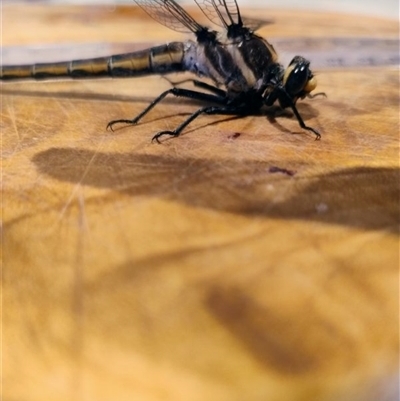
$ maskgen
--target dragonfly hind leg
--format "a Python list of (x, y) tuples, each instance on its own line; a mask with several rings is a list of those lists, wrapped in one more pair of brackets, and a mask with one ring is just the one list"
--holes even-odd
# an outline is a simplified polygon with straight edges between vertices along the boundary
[(131, 119), (121, 119), (110, 121), (107, 125), (107, 129), (113, 130), (114, 125), (119, 124), (124, 124), (135, 125), (152, 109), (162, 100), (168, 95), (171, 94), (177, 97), (183, 97), (202, 101), (211, 103), (222, 104), (226, 104), (226, 99), (223, 97), (217, 95), (213, 95), (191, 90), (179, 88), (174, 87), (170, 89), (163, 92), (155, 99), (139, 114), (135, 118)]
[[(290, 107), (292, 110), (301, 128), (312, 132), (316, 136), (315, 140), (320, 140), (321, 134), (315, 129), (311, 127), (306, 125), (302, 117), (297, 109), (296, 105), (285, 89), (281, 87), (277, 87), (268, 97), (263, 100), (267, 106), (271, 106), (278, 99), (280, 104), (282, 108)], [(321, 96), (326, 96), (324, 93), (315, 94)]]
[(233, 115), (244, 116), (249, 114), (248, 110), (244, 108), (233, 107), (225, 106), (207, 106), (199, 109), (191, 115), (173, 131), (162, 131), (153, 136), (152, 141), (160, 142), (160, 138), (167, 135), (169, 136), (176, 137), (180, 135), (184, 128), (188, 125), (195, 119), (202, 114), (207, 114)]
[(166, 80), (174, 87), (188, 83), (192, 84), (196, 87), (204, 89), (222, 98), (227, 96), (227, 92), (214, 85), (209, 84), (205, 82), (194, 79), (186, 79), (181, 81), (175, 82), (169, 79), (167, 76), (162, 77)]
[(200, 81), (196, 80), (192, 80), (193, 85), (196, 87), (197, 87), (210, 91), (210, 92), (215, 94), (218, 96), (222, 97), (226, 97), (227, 96), (227, 92), (213, 85)]

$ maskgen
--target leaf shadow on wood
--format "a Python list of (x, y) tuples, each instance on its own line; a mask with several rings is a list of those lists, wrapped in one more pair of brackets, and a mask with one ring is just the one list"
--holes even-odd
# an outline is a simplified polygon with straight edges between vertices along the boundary
[[(153, 196), (198, 207), (251, 216), (263, 216), (272, 218), (308, 220), (371, 229), (384, 229), (398, 233), (399, 209), (399, 169), (389, 168), (353, 167), (313, 176), (296, 174), (297, 169), (310, 171), (312, 166), (274, 160), (258, 161), (197, 159), (189, 157), (172, 157), (156, 155), (109, 153), (94, 152), (89, 149), (52, 148), (34, 155), (33, 161), (40, 172), (57, 180), (99, 188), (105, 188), (133, 196)], [(293, 174), (288, 175), (284, 172), (290, 170)]]

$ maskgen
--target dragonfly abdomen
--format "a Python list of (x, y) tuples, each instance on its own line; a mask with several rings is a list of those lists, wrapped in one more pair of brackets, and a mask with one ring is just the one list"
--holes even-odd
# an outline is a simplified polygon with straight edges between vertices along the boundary
[(0, 80), (11, 80), (32, 79), (39, 80), (65, 78), (67, 77), (75, 79), (93, 78), (100, 77), (135, 77), (153, 74), (162, 74), (170, 72), (178, 72), (184, 69), (182, 62), (184, 51), (184, 44), (180, 42), (171, 43), (136, 52), (104, 57), (83, 60), (75, 60), (63, 62), (34, 64), (30, 65), (22, 65), (0, 66)]

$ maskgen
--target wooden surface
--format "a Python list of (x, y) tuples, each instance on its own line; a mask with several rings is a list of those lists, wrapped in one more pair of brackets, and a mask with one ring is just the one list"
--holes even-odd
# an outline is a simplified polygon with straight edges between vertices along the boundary
[[(2, 84), (3, 284), (3, 381), (3, 400), (255, 401), (313, 400), (318, 401), (394, 401), (398, 399), (399, 135), (398, 70), (390, 67), (318, 70), (319, 89), (328, 93), (328, 98), (304, 102), (298, 107), (308, 124), (321, 130), (322, 141), (300, 130), (292, 117), (268, 118), (261, 116), (233, 120), (216, 116), (201, 117), (179, 138), (159, 145), (149, 143), (153, 132), (174, 127), (197, 106), (187, 101), (167, 100), (138, 126), (111, 133), (104, 129), (109, 120), (134, 116), (169, 83), (157, 77), (135, 80)], [(178, 33), (161, 28), (134, 9), (23, 6), (3, 6), (3, 45), (131, 41), (135, 42), (183, 39)], [(260, 31), (269, 38), (286, 37), (362, 36), (397, 37), (397, 23), (370, 18), (276, 11), (265, 13), (276, 22)]]

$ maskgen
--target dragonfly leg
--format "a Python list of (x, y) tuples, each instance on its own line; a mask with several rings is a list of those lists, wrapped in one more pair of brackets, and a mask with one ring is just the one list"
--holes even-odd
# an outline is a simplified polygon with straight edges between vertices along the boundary
[(124, 124), (128, 124), (135, 125), (152, 109), (162, 100), (168, 95), (171, 94), (177, 97), (184, 97), (212, 103), (223, 104), (227, 101), (226, 100), (217, 95), (213, 95), (191, 90), (179, 88), (174, 87), (162, 93), (155, 99), (138, 115), (132, 119), (121, 119), (110, 121), (107, 126), (107, 129), (113, 130), (113, 126), (120, 123)]
[(284, 88), (276, 88), (275, 91), (270, 94), (269, 98), (266, 99), (267, 106), (271, 106), (273, 102), (277, 99), (286, 106), (283, 107), (290, 107), (295, 115), (298, 122), (301, 128), (313, 132), (316, 136), (315, 140), (319, 140), (321, 138), (321, 134), (315, 129), (306, 125), (303, 119), (297, 109), (296, 105), (291, 98)]
[(226, 91), (223, 90), (217, 87), (201, 81), (196, 80), (192, 80), (193, 85), (196, 87), (202, 88), (207, 90), (221, 97), (225, 97), (227, 95)]
[(307, 97), (308, 98), (313, 99), (313, 98), (321, 96), (326, 98), (327, 96), (328, 95), (324, 92), (317, 92), (319, 93), (311, 94), (310, 93), (306, 95)]
[(186, 83), (190, 83), (197, 87), (204, 89), (221, 97), (226, 97), (227, 93), (223, 90), (219, 88), (216, 86), (209, 84), (205, 82), (193, 79), (186, 79), (181, 81), (175, 82), (171, 81), (169, 78), (164, 76), (163, 78), (168, 81), (171, 85), (175, 87)]
[(243, 108), (233, 107), (209, 106), (207, 106), (199, 109), (191, 115), (173, 131), (162, 131), (153, 136), (152, 141), (156, 141), (156, 142), (160, 143), (159, 139), (163, 136), (167, 135), (169, 136), (176, 137), (180, 135), (184, 128), (188, 125), (201, 114), (207, 114), (236, 115), (245, 115), (249, 114), (247, 110)]
[(295, 104), (292, 102), (291, 102), (290, 106), (297, 119), (300, 126), (302, 128), (309, 131), (313, 132), (316, 136), (315, 140), (320, 140), (321, 136), (321, 134), (315, 129), (306, 125), (300, 114), (297, 109)]

